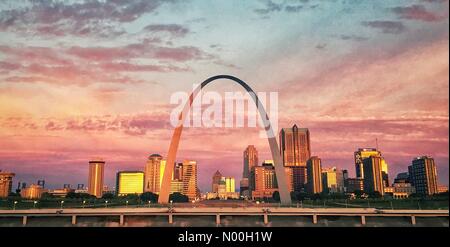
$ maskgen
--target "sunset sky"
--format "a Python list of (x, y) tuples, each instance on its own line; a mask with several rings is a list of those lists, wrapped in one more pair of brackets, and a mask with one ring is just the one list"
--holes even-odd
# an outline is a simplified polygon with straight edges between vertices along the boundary
[[(312, 154), (322, 158), (322, 167), (335, 166), (349, 170), (351, 176), (355, 175), (353, 152), (360, 147), (374, 147), (376, 137), (381, 151), (389, 165), (390, 180), (399, 172), (405, 171), (413, 158), (420, 155), (429, 155), (435, 158), (440, 184), (449, 185), (449, 1), (445, 0), (365, 1), (361, 0), (231, 1), (86, 0), (82, 1), (0, 1), (0, 169), (15, 172), (14, 189), (18, 181), (33, 183), (43, 178), (51, 188), (61, 187), (65, 183), (87, 185), (88, 160), (98, 156), (106, 160), (105, 178), (108, 185), (114, 186), (116, 172), (120, 170), (142, 170), (149, 154), (158, 153), (166, 157), (173, 129), (170, 123), (170, 96), (177, 91), (191, 92), (193, 85), (217, 74), (231, 74), (244, 80), (256, 91), (279, 93), (279, 127), (290, 127), (294, 124), (310, 129)], [(260, 151), (260, 160), (270, 159), (267, 140), (260, 138), (256, 128), (190, 128), (183, 132), (177, 160), (194, 159), (199, 163), (199, 184), (202, 191), (210, 190), (211, 177), (216, 170), (239, 181), (242, 175), (242, 151), (251, 143)], [(227, 91), (243, 91), (240, 87), (227, 81), (219, 81), (204, 90), (223, 94)]]

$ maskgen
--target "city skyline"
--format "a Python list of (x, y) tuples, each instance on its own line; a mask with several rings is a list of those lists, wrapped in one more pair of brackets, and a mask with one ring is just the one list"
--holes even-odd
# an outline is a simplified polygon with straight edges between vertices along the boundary
[[(337, 167), (348, 170), (354, 178), (354, 153), (358, 148), (375, 147), (376, 138), (392, 175), (405, 171), (415, 156), (429, 155), (435, 159), (440, 184), (448, 185), (449, 174), (448, 45), (448, 1), (417, 1), (374, 2), (370, 1), (341, 2), (228, 1), (218, 2), (216, 8), (210, 8), (200, 1), (184, 2), (136, 1), (122, 11), (114, 2), (101, 3), (89, 13), (89, 4), (59, 3), (52, 7), (48, 2), (4, 1), (0, 6), (0, 169), (16, 173), (14, 180), (32, 182), (45, 178), (47, 187), (62, 187), (63, 183), (88, 184), (86, 162), (94, 157), (102, 157), (106, 160), (105, 179), (107, 186), (114, 187), (116, 171), (142, 170), (149, 154), (156, 153), (166, 156), (172, 129), (169, 124), (170, 94), (176, 91), (190, 92), (193, 85), (215, 74), (233, 74), (246, 81), (256, 91), (279, 91), (279, 127), (299, 126), (308, 128), (311, 134), (311, 153), (321, 158), (323, 167)], [(242, 177), (242, 151), (250, 143), (259, 151), (259, 160), (270, 159), (269, 147), (254, 128), (193, 128), (185, 130), (177, 160), (192, 159), (198, 162), (199, 187), (203, 190), (210, 187), (208, 179), (217, 169), (237, 179)], [(237, 86), (225, 84), (209, 87), (219, 93), (240, 90)]]

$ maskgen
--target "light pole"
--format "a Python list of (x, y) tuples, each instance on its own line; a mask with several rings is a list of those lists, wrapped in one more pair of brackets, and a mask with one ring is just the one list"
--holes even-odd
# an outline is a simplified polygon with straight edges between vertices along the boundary
[(393, 210), (394, 209), (392, 201), (390, 201), (391, 209)]
[(63, 209), (63, 207), (64, 201), (61, 201), (60, 204), (61, 204), (60, 208)]
[(128, 208), (128, 205), (129, 201), (127, 199), (126, 204), (126, 208)]
[(19, 201), (14, 201), (13, 208), (14, 211), (16, 209), (16, 205), (18, 202)]
[(36, 204), (39, 202), (35, 201), (34, 200), (33, 208), (36, 208)]
[(106, 199), (105, 204), (105, 208), (107, 208), (108, 202)]
[(151, 202), (152, 201), (148, 201), (148, 206), (150, 209)]
[(85, 208), (85, 204), (86, 202), (87, 201), (83, 200), (83, 204), (82, 208)]

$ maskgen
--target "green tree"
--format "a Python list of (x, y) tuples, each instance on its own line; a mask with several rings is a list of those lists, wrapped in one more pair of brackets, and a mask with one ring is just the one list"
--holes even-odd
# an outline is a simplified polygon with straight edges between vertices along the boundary
[(145, 202), (151, 201), (152, 202), (157, 202), (158, 200), (158, 195), (151, 192), (145, 192), (140, 195), (140, 200), (141, 200)]
[(273, 191), (272, 198), (275, 202), (280, 202), (280, 196), (279, 191), (275, 191), (274, 193)]
[(106, 193), (102, 195), (102, 199), (114, 199), (115, 198), (114, 194), (110, 193)]
[(169, 201), (178, 202), (189, 202), (189, 200), (188, 196), (182, 194), (178, 192), (177, 192), (170, 194), (169, 199)]

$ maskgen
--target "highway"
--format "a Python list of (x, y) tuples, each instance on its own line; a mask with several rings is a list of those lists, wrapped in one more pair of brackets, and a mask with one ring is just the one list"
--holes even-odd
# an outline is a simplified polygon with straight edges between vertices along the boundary
[(270, 222), (270, 217), (277, 216), (306, 216), (311, 217), (312, 223), (316, 224), (319, 217), (328, 216), (339, 216), (356, 217), (360, 218), (361, 225), (366, 225), (366, 217), (409, 217), (412, 225), (416, 225), (416, 217), (449, 217), (449, 210), (383, 210), (372, 208), (294, 208), (272, 207), (244, 207), (240, 208), (232, 207), (205, 207), (197, 208), (193, 207), (167, 208), (150, 208), (92, 208), (44, 209), (8, 210), (0, 210), (0, 222), (3, 218), (22, 217), (22, 224), (27, 225), (28, 217), (51, 217), (55, 216), (64, 217), (71, 217), (73, 226), (77, 224), (77, 217), (97, 217), (116, 216), (119, 220), (119, 224), (123, 225), (127, 216), (162, 216), (167, 217), (168, 223), (172, 224), (177, 216), (215, 216), (216, 224), (221, 225), (221, 216), (260, 216), (265, 225)]

